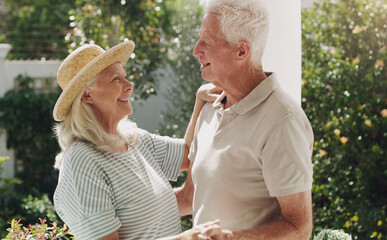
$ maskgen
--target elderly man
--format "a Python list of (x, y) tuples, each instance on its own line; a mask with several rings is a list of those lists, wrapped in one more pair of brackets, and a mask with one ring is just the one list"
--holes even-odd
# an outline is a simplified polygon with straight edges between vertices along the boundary
[(268, 33), (268, 17), (265, 9), (258, 0), (208, 0), (199, 34), (200, 38), (193, 52), (201, 64), (202, 78), (220, 88), (223, 92), (214, 103), (205, 105), (196, 124), (195, 134), (189, 157), (191, 161), (186, 183), (176, 193), (180, 206), (180, 215), (193, 214), (194, 225), (219, 218), (223, 227), (233, 230), (234, 239), (309, 239), (312, 231), (312, 209), (311, 192), (313, 171), (311, 161), (313, 145), (313, 132), (309, 122), (300, 106), (289, 96), (285, 93), (276, 79), (275, 73), (263, 72), (261, 61)]

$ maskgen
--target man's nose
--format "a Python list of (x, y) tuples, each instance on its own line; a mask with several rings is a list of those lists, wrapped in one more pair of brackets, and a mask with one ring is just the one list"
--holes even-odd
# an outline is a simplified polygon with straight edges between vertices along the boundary
[(193, 52), (193, 56), (198, 57), (199, 57), (200, 53), (199, 45), (199, 41), (195, 46)]

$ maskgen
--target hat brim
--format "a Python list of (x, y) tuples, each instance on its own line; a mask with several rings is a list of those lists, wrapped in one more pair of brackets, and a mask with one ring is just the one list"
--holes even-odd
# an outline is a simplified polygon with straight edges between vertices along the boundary
[(99, 73), (107, 67), (114, 63), (119, 62), (124, 67), (129, 59), (134, 49), (135, 45), (133, 41), (126, 41), (111, 48), (106, 51), (94, 59), (78, 72), (65, 88), (59, 97), (55, 105), (53, 112), (53, 116), (56, 121), (63, 121), (70, 111), (71, 106), (75, 98), (79, 95), (86, 85), (89, 82)]

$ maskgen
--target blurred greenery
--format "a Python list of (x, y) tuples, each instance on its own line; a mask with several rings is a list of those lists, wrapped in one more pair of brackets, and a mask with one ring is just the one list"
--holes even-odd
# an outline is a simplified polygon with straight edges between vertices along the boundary
[(65, 39), (66, 32), (70, 30), (68, 12), (73, 6), (75, 0), (20, 0), (16, 1), (12, 0), (3, 0), (8, 10), (3, 29), (4, 33), (0, 40), (11, 44), (12, 48), (7, 57), (9, 59), (63, 59), (67, 54), (67, 49)]
[(57, 216), (52, 204), (51, 198), (54, 192), (57, 181), (57, 172), (53, 168), (53, 164), (55, 156), (59, 149), (58, 145), (53, 135), (52, 128), (54, 121), (51, 114), (55, 102), (59, 93), (37, 93), (31, 86), (32, 78), (19, 76), (18, 79), (18, 91), (12, 90), (8, 91), (0, 100), (0, 128), (7, 130), (7, 148), (14, 149), (16, 174), (15, 179), (4, 181), (4, 186), (0, 192), (0, 212), (2, 217), (0, 221), (0, 231), (4, 231), (12, 219), (18, 219), (22, 218), (27, 225), (33, 223), (40, 218), (47, 218), (58, 223), (62, 223)]
[(132, 96), (138, 101), (157, 93), (157, 88), (154, 86), (156, 82), (153, 72), (162, 64), (166, 56), (167, 48), (166, 44), (168, 40), (171, 29), (170, 16), (173, 16), (173, 8), (174, 0), (140, 0), (120, 1), (108, 0), (104, 1), (98, 0), (75, 0), (75, 8), (69, 12), (70, 16), (72, 30), (68, 32), (65, 38), (70, 44), (71, 49), (76, 48), (86, 43), (94, 43), (106, 48), (113, 46), (127, 39), (135, 42), (136, 46), (133, 55), (127, 65), (128, 79), (134, 83), (136, 90)]
[(303, 75), (302, 105), (313, 126), (315, 137), (313, 160), (314, 166), (314, 180), (313, 193), (315, 233), (325, 228), (343, 229), (352, 235), (353, 239), (387, 239), (387, 216), (385, 211), (387, 204), (387, 160), (386, 156), (387, 118), (387, 79), (385, 63), (387, 59), (386, 43), (387, 35), (387, 0), (366, 1), (362, 0), (321, 0), (312, 9), (303, 9), (302, 16)]

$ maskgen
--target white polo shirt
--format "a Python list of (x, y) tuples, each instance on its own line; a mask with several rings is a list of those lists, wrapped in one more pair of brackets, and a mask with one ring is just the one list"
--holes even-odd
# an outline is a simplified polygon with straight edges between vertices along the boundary
[(206, 104), (201, 112), (196, 126), (194, 139), (189, 157), (193, 161), (192, 176), (195, 189), (193, 207), (193, 221), (195, 225), (219, 218), (223, 227), (233, 230), (249, 229), (279, 220), (281, 216), (279, 204), (275, 197), (297, 193), (311, 189), (313, 172), (311, 160), (313, 145), (313, 132), (310, 124), (301, 107), (288, 95), (281, 88), (273, 73), (268, 77), (243, 99), (224, 111), (221, 101), (226, 95), (222, 95), (212, 104)]

